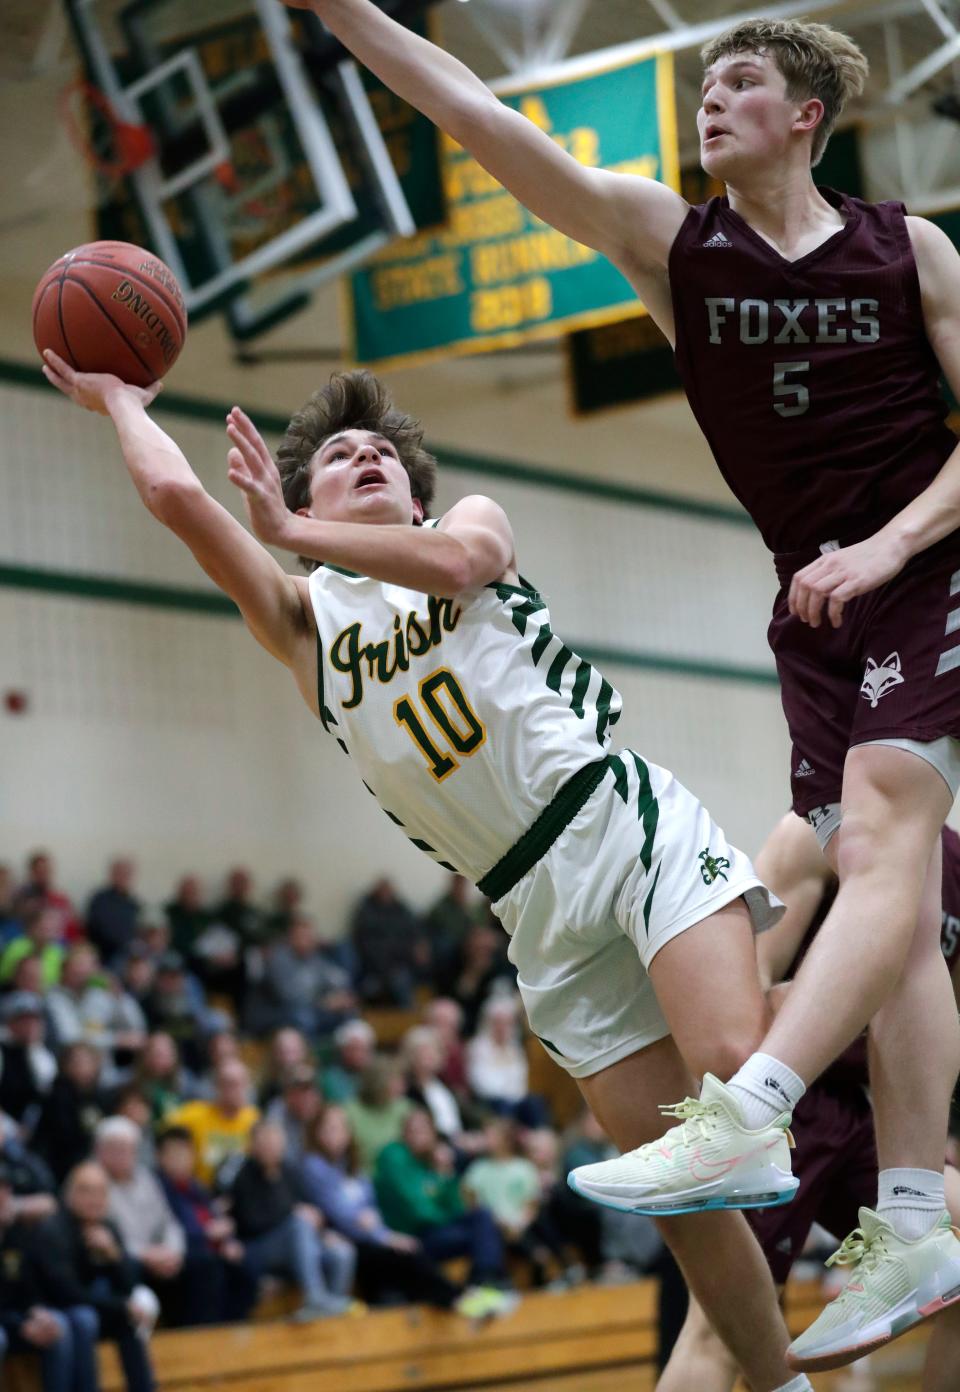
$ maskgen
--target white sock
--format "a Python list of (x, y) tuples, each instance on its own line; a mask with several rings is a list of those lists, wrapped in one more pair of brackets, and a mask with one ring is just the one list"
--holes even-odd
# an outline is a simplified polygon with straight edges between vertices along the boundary
[(879, 1172), (877, 1213), (889, 1222), (900, 1237), (908, 1241), (915, 1241), (929, 1233), (935, 1226), (945, 1209), (945, 1183), (943, 1173), (911, 1168), (891, 1168)]
[(779, 1388), (773, 1390), (775, 1392), (813, 1392), (812, 1385), (806, 1375), (802, 1374), (794, 1378), (788, 1383)]
[(740, 1106), (746, 1129), (757, 1130), (769, 1125), (784, 1112), (792, 1113), (806, 1091), (803, 1081), (786, 1065), (769, 1055), (762, 1053), (754, 1053), (728, 1083)]

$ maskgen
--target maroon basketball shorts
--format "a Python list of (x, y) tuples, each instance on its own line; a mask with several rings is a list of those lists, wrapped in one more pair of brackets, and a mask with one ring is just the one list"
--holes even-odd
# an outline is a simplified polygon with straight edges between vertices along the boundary
[(846, 1084), (833, 1088), (827, 1078), (811, 1086), (795, 1110), (791, 1127), (797, 1145), (792, 1157), (799, 1188), (792, 1202), (778, 1208), (749, 1211), (747, 1217), (759, 1241), (776, 1283), (784, 1285), (793, 1265), (802, 1252), (814, 1222), (819, 1224), (840, 1241), (859, 1225), (859, 1207), (876, 1207), (878, 1167), (872, 1111), (863, 1089)]
[(780, 677), (782, 702), (792, 741), (791, 781), (795, 812), (803, 817), (814, 809), (841, 801), (844, 762), (850, 746), (884, 740), (910, 740), (928, 745), (947, 736), (960, 738), (960, 533), (955, 533), (918, 555), (889, 583), (846, 604), (840, 629), (834, 629), (826, 617), (816, 630), (789, 613), (787, 598), (791, 576), (820, 553), (775, 557), (781, 584), (768, 634)]

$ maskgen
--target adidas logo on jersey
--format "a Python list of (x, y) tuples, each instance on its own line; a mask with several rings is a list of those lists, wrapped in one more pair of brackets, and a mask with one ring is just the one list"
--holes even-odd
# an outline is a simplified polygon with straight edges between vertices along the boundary
[(802, 759), (796, 769), (794, 775), (797, 779), (815, 774), (815, 770), (806, 759)]
[(731, 248), (733, 244), (723, 233), (718, 231), (714, 236), (702, 244), (704, 248)]

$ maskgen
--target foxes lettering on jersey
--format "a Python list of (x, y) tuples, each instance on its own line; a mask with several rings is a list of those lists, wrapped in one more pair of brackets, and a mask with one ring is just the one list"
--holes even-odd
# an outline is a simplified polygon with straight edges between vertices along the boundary
[(477, 882), (499, 862), (576, 772), (606, 755), (611, 729), (621, 715), (621, 699), (608, 681), (553, 634), (547, 606), (535, 591), (499, 583), (446, 600), (323, 566), (312, 573), (309, 584), (318, 629), (321, 715), (325, 727), (354, 760), (369, 790), (420, 849)]

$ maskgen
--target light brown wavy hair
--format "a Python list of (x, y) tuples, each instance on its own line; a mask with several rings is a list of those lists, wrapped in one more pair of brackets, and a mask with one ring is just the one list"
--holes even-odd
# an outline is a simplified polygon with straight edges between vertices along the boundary
[(848, 102), (862, 94), (869, 72), (868, 60), (853, 40), (845, 34), (826, 25), (793, 20), (775, 21), (757, 19), (744, 22), (727, 31), (703, 47), (701, 57), (705, 71), (720, 59), (741, 53), (770, 54), (786, 81), (786, 95), (792, 102), (818, 98), (824, 105), (824, 117), (814, 133), (811, 165), (816, 166), (836, 125)]
[[(289, 509), (294, 512), (309, 506), (313, 460), (325, 441), (348, 430), (365, 430), (379, 435), (393, 444), (410, 479), (412, 497), (421, 501), (425, 518), (429, 517), (436, 486), (437, 460), (423, 445), (423, 428), (419, 421), (396, 408), (385, 385), (367, 370), (334, 374), (327, 385), (316, 391), (290, 421), (276, 457), (284, 498)], [(300, 556), (300, 563), (308, 572), (316, 569), (319, 562)]]

